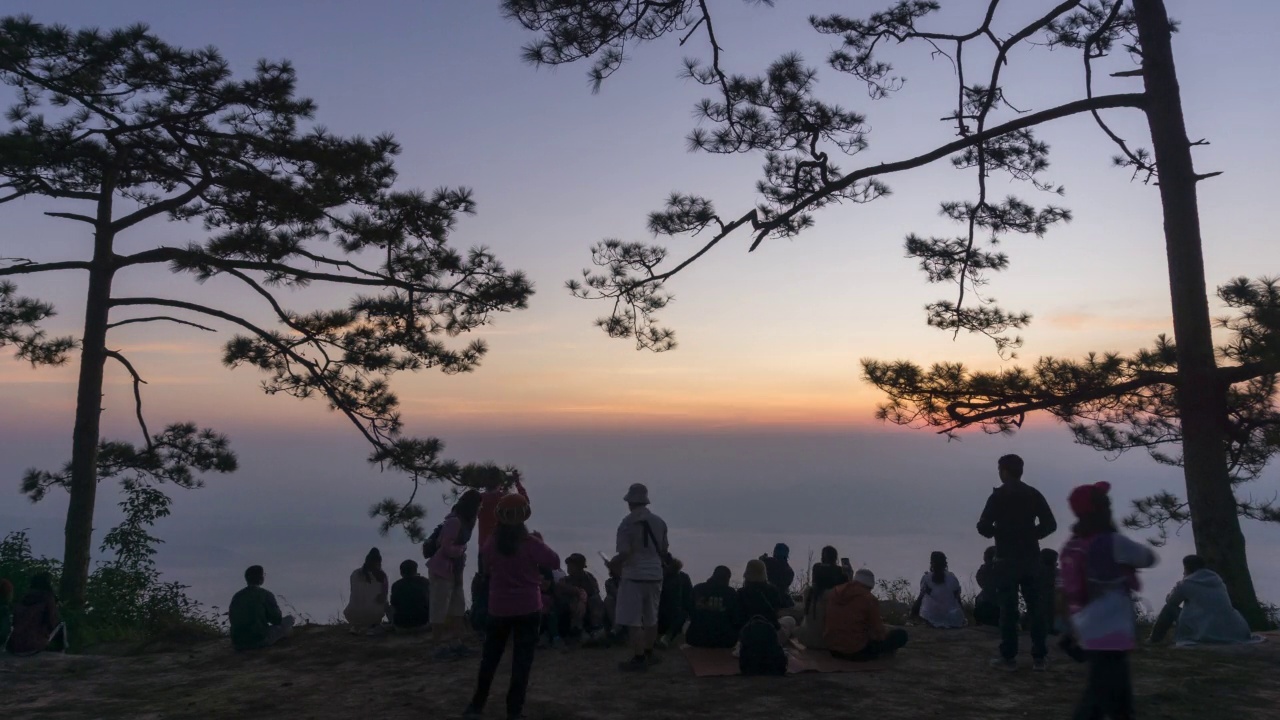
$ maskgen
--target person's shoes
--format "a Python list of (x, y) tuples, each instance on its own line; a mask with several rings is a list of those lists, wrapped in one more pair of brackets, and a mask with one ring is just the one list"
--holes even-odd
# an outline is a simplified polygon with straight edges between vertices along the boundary
[(990, 660), (990, 665), (991, 667), (999, 670), (1012, 672), (1017, 670), (1018, 666), (1015, 659), (1009, 658), (998, 657)]
[(551, 639), (550, 644), (551, 648), (556, 649), (565, 649), (565, 642), (562, 638), (557, 636)]
[(1036, 672), (1046, 672), (1048, 668), (1046, 658), (1037, 658), (1033, 660), (1032, 670)]
[(463, 720), (478, 720), (483, 717), (483, 711), (480, 709), (472, 705), (468, 705), (462, 715)]
[(661, 661), (661, 657), (655, 653), (650, 651), (644, 655), (644, 659), (647, 665), (651, 666), (659, 664)]
[(644, 656), (635, 656), (628, 660), (619, 664), (619, 669), (624, 672), (645, 672), (649, 666), (649, 664)]

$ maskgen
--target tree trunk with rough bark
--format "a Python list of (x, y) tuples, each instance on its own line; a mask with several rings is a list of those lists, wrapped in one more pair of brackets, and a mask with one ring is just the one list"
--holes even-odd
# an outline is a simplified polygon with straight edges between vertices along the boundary
[(99, 203), (98, 219), (93, 258), (90, 271), (83, 332), (71, 461), (70, 494), (64, 533), (64, 560), (60, 588), (63, 602), (73, 607), (83, 605), (89, 571), (97, 484), (97, 457), (100, 433), (100, 419), (112, 281), (115, 272), (113, 246), (114, 236), (109, 227), (111, 216), (111, 190), (104, 188), (104, 197)]
[(1143, 59), (1143, 75), (1148, 101), (1146, 112), (1159, 176), (1178, 367), (1178, 399), (1183, 440), (1184, 472), (1188, 504), (1197, 553), (1224, 578), (1235, 605), (1255, 627), (1265, 622), (1252, 581), (1226, 454), (1226, 386), (1218, 379), (1204, 268), (1197, 191), (1198, 178), (1193, 165), (1190, 141), (1186, 130), (1171, 41), (1172, 30), (1163, 0), (1133, 0)]

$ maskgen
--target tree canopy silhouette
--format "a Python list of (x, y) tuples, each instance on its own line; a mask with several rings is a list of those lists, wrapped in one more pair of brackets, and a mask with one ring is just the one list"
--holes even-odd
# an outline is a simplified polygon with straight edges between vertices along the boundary
[[(261, 61), (247, 78), (237, 79), (215, 48), (188, 50), (167, 44), (141, 25), (109, 31), (42, 25), (25, 16), (0, 18), (0, 81), (14, 90), (0, 142), (0, 205), (40, 196), (61, 206), (45, 215), (87, 225), (85, 254), (70, 260), (3, 259), (0, 277), (71, 272), (87, 279), (84, 328), (78, 337), (49, 337), (40, 327), (55, 311), (49, 304), (19, 294), (11, 281), (0, 283), (0, 342), (34, 365), (59, 365), (79, 350), (80, 366), (71, 461), (60, 471), (28, 470), (22, 487), (35, 500), (57, 485), (70, 491), (62, 591), (69, 602), (81, 601), (88, 569), (96, 486), (100, 477), (117, 477), (135, 486), (166, 483), (195, 488), (205, 473), (234, 471), (236, 462), (224, 435), (183, 422), (152, 434), (142, 408), (143, 374), (109, 341), (111, 330), (128, 324), (163, 323), (194, 332), (230, 328), (237, 333), (224, 345), (223, 363), (262, 370), (266, 393), (325, 398), (372, 446), (371, 461), (409, 474), (415, 489), (425, 480), (465, 481), (462, 467), (441, 457), (441, 440), (405, 437), (391, 378), (395, 373), (433, 368), (449, 374), (472, 371), (487, 352), (484, 342), (451, 340), (491, 322), (495, 314), (524, 308), (533, 289), (523, 273), (509, 270), (483, 246), (462, 252), (449, 242), (460, 216), (474, 212), (476, 204), (467, 188), (442, 188), (429, 193), (395, 188), (397, 143), (390, 135), (341, 137), (314, 123), (315, 104), (295, 95), (295, 72), (290, 63)], [(269, 324), (226, 308), (177, 297), (118, 294), (112, 286), (117, 275), (145, 270), (179, 274), (198, 282), (225, 283), (227, 296), (256, 300)], [(116, 360), (132, 380), (142, 444), (100, 438), (100, 404), (106, 360)], [(116, 242), (141, 224), (162, 217), (205, 235), (200, 242), (164, 244), (123, 255)], [(301, 311), (287, 308), (282, 291), (314, 285), (347, 288), (352, 294), (344, 307)], [(383, 501), (370, 513), (420, 538), (422, 510), (410, 502)]]
[[(905, 85), (885, 55), (891, 47), (915, 45), (951, 64), (956, 82), (943, 120), (955, 129), (955, 139), (901, 160), (843, 170), (835, 161), (863, 151), (871, 140), (863, 116), (817, 96), (818, 72), (797, 53), (784, 54), (757, 77), (728, 71), (711, 6), (706, 0), (503, 0), (506, 15), (538, 35), (524, 50), (531, 63), (556, 65), (592, 58), (589, 79), (595, 89), (622, 65), (629, 47), (661, 38), (700, 39), (710, 59), (685, 61), (684, 77), (705, 86), (711, 95), (694, 109), (700, 124), (687, 138), (695, 152), (763, 154), (756, 207), (724, 217), (706, 196), (677, 191), (648, 220), (655, 236), (707, 236), (695, 252), (674, 261), (665, 245), (608, 240), (593, 247), (593, 269), (567, 285), (576, 296), (610, 302), (611, 311), (596, 322), (609, 334), (658, 352), (675, 347), (674, 331), (659, 324), (658, 314), (671, 300), (666, 283), (731, 237), (749, 236), (749, 251), (769, 240), (790, 237), (813, 225), (819, 209), (834, 204), (871, 202), (887, 194), (888, 176), (944, 162), (973, 174), (976, 192), (967, 199), (943, 201), (940, 211), (960, 228), (954, 237), (906, 236), (906, 253), (918, 261), (929, 282), (952, 285), (954, 294), (926, 306), (927, 324), (946, 331), (979, 333), (991, 338), (1002, 357), (1014, 356), (1031, 315), (1000, 307), (983, 291), (993, 274), (1008, 269), (1010, 259), (998, 244), (1009, 235), (1042, 235), (1072, 216), (1059, 202), (1064, 189), (1046, 179), (1050, 148), (1037, 134), (1042, 125), (1085, 113), (1098, 124), (1101, 139), (1115, 148), (1114, 163), (1147, 182), (1157, 181), (1163, 209), (1174, 337), (1131, 357), (1093, 354), (1081, 362), (1043, 358), (1030, 369), (986, 374), (943, 362), (926, 371), (908, 362), (863, 361), (867, 379), (890, 394), (881, 418), (953, 431), (974, 425), (1011, 432), (1028, 412), (1044, 410), (1068, 422), (1079, 441), (1109, 452), (1145, 447), (1159, 460), (1183, 465), (1187, 491), (1185, 502), (1169, 492), (1136, 503), (1133, 525), (1164, 528), (1166, 521), (1191, 522), (1198, 552), (1225, 577), (1235, 602), (1256, 624), (1263, 620), (1249, 571), (1239, 516), (1279, 520), (1270, 505), (1236, 500), (1235, 487), (1254, 476), (1276, 449), (1274, 377), (1280, 366), (1274, 339), (1273, 281), (1237, 280), (1221, 292), (1238, 314), (1224, 321), (1234, 334), (1230, 346), (1215, 352), (1205, 283), (1196, 184), (1219, 173), (1196, 173), (1186, 130), (1171, 41), (1174, 30), (1162, 0), (1067, 0), (1038, 3), (1033, 19), (1008, 26), (1009, 2), (988, 0), (971, 23), (954, 31), (936, 27), (937, 0), (899, 0), (865, 17), (811, 16), (812, 29), (840, 43), (826, 58), (830, 68), (864, 83), (872, 101), (891, 96)], [(1019, 108), (1003, 77), (1017, 50), (1034, 42), (1068, 52), (1081, 69), (1080, 98), (1044, 109)], [(1150, 151), (1120, 137), (1103, 113), (1121, 109), (1143, 113), (1150, 132)], [(996, 176), (1020, 181), (1041, 199), (996, 198), (990, 186)], [(1115, 92), (1099, 92), (1104, 69)]]

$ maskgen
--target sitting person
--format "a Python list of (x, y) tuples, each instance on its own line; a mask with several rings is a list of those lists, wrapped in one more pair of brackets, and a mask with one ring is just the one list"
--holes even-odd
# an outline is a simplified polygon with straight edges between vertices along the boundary
[(794, 581), (795, 574), (789, 563), (789, 547), (784, 543), (776, 543), (772, 556), (763, 555), (759, 558), (765, 566), (768, 582), (776, 588), (784, 595), (789, 596), (791, 587)]
[(852, 581), (839, 586), (829, 592), (824, 638), (832, 656), (853, 661), (866, 661), (892, 654), (907, 644), (908, 638), (906, 631), (900, 628), (889, 629), (882, 620), (879, 601), (872, 593), (875, 583), (874, 573), (864, 567), (855, 573)]
[(371, 635), (375, 634), (380, 630), (383, 619), (387, 615), (388, 579), (382, 568), (382, 560), (379, 549), (373, 548), (368, 553), (362, 566), (351, 573), (349, 602), (343, 612), (346, 619), (351, 625), (350, 632), (354, 634), (361, 632)]
[[(540, 568), (541, 614), (539, 644), (544, 646), (548, 644), (555, 648), (561, 648), (565, 645), (562, 638), (561, 611), (566, 605), (562, 595), (558, 590), (556, 581), (552, 570), (547, 568)], [(530, 537), (542, 542), (542, 538), (536, 533), (530, 533)]]
[(566, 558), (565, 563), (568, 572), (559, 582), (562, 588), (562, 595), (569, 599), (569, 626), (571, 632), (583, 634), (590, 640), (597, 641), (603, 638), (607, 623), (605, 603), (601, 597), (599, 583), (593, 575), (586, 570), (586, 557), (579, 553), (573, 553)]
[(12, 583), (8, 579), (0, 578), (0, 652), (6, 647), (12, 628), (13, 616), (12, 609), (14, 590)]
[(794, 604), (789, 596), (779, 591), (773, 584), (769, 583), (764, 562), (758, 559), (748, 562), (744, 574), (744, 584), (738, 591), (738, 602), (744, 623), (748, 623), (755, 617), (761, 617), (778, 632), (779, 643), (785, 646), (794, 633), (795, 621), (792, 617), (785, 617), (786, 623), (782, 622), (785, 610), (791, 608)]
[(1174, 637), (1175, 643), (1228, 644), (1251, 642), (1252, 634), (1248, 623), (1231, 604), (1227, 589), (1221, 577), (1207, 567), (1203, 559), (1196, 554), (1183, 558), (1184, 578), (1176, 584), (1169, 595), (1153, 629), (1150, 642), (1161, 642), (1171, 627), (1176, 626)]
[(998, 586), (995, 563), (996, 547), (990, 546), (984, 552), (984, 560), (977, 572), (976, 578), (980, 591), (975, 600), (974, 607), (974, 615), (975, 623), (980, 626), (999, 626)]
[(930, 570), (921, 578), (920, 593), (912, 609), (912, 617), (921, 619), (931, 627), (945, 629), (966, 627), (967, 621), (962, 605), (960, 584), (955, 575), (948, 570), (948, 562), (945, 553), (934, 551), (930, 558)]
[(605, 595), (604, 600), (608, 635), (610, 639), (616, 639), (622, 637), (627, 629), (617, 623), (616, 608), (621, 577), (619, 565), (606, 563), (609, 574), (604, 586)]
[(244, 576), (247, 585), (233, 596), (228, 611), (231, 641), (234, 649), (239, 651), (263, 648), (273, 645), (289, 635), (294, 623), (293, 616), (283, 616), (273, 593), (264, 589), (265, 573), (262, 566), (254, 565), (245, 570)]
[[(1066, 621), (1057, 610), (1057, 590), (1059, 570), (1059, 552), (1051, 548), (1044, 548), (1039, 551), (1044, 573), (1040, 586), (1039, 598), (1042, 605), (1042, 616), (1048, 619), (1048, 634), (1053, 635), (1062, 634), (1066, 629)], [(1031, 622), (1030, 613), (1025, 613), (1023, 619), (1023, 630), (1029, 630)]]
[(717, 566), (708, 580), (692, 588), (693, 605), (685, 640), (692, 647), (717, 648), (731, 648), (737, 643), (742, 621), (737, 592), (730, 584), (732, 572), (727, 567)]
[(408, 630), (423, 629), (429, 625), (429, 581), (418, 572), (418, 565), (414, 560), (408, 559), (401, 563), (400, 568), (401, 578), (392, 584), (390, 591), (391, 618), (394, 628)]
[(45, 571), (32, 576), (27, 592), (13, 608), (13, 621), (7, 648), (14, 655), (31, 655), (47, 650), (59, 650), (65, 652), (67, 643), (66, 628), (59, 615), (58, 599), (52, 588), (52, 576)]
[(690, 576), (683, 571), (683, 563), (673, 557), (671, 563), (664, 568), (664, 578), (659, 600), (658, 627), (659, 637), (656, 643), (661, 647), (666, 647), (673, 643), (676, 637), (682, 632), (692, 612), (693, 600), (693, 587)]
[(821, 550), (820, 562), (814, 565), (811, 572), (811, 584), (806, 593), (804, 603), (804, 617), (796, 639), (808, 649), (825, 649), (824, 633), (829, 591), (849, 581), (849, 577), (844, 568), (838, 564), (838, 550), (831, 546), (826, 546)]

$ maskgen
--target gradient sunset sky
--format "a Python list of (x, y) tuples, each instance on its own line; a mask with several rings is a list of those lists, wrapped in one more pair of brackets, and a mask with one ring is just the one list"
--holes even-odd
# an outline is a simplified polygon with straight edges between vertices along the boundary
[[(141, 21), (175, 45), (217, 47), (239, 72), (261, 57), (293, 61), (303, 94), (318, 101), (317, 121), (342, 134), (394, 133), (405, 149), (398, 163), (401, 187), (467, 186), (474, 189), (479, 213), (459, 223), (455, 244), (490, 246), (508, 267), (525, 269), (538, 287), (529, 310), (504, 316), (483, 333), (491, 353), (476, 373), (450, 378), (431, 372), (396, 378), (409, 434), (467, 438), (451, 456), (522, 464), (535, 454), (527, 438), (609, 437), (614, 447), (641, 433), (712, 433), (748, 439), (766, 431), (799, 438), (859, 437), (860, 453), (876, 452), (867, 436), (910, 431), (881, 427), (872, 416), (879, 394), (860, 380), (859, 359), (963, 360), (982, 369), (1005, 366), (987, 339), (941, 333), (924, 326), (924, 304), (953, 295), (951, 286), (929, 286), (901, 248), (906, 233), (954, 234), (937, 203), (972, 196), (972, 176), (945, 163), (887, 178), (895, 194), (872, 204), (822, 210), (815, 227), (793, 240), (770, 240), (748, 255), (749, 235), (728, 241), (668, 285), (677, 298), (662, 319), (677, 330), (680, 348), (657, 356), (607, 338), (590, 323), (606, 306), (572, 299), (562, 286), (589, 262), (588, 246), (601, 239), (648, 240), (644, 219), (673, 189), (712, 197), (722, 215), (735, 217), (752, 205), (760, 157), (691, 155), (684, 144), (703, 88), (677, 78), (681, 56), (706, 57), (700, 35), (681, 49), (673, 37), (635, 49), (628, 63), (593, 96), (583, 66), (536, 70), (521, 62), (519, 49), (531, 38), (487, 0), (292, 0), (189, 3), (158, 0), (0, 0), (0, 14), (29, 13), (41, 22), (110, 28)], [(1033, 313), (1021, 358), (1140, 348), (1171, 329), (1158, 193), (1110, 166), (1114, 151), (1091, 120), (1080, 115), (1041, 131), (1053, 150), (1048, 178), (1063, 185), (1075, 221), (1042, 239), (1011, 237), (1004, 246), (1013, 264), (985, 290), (1005, 307)], [(1273, 211), (1280, 103), (1274, 32), (1280, 25), (1280, 2), (1170, 0), (1170, 12), (1184, 24), (1174, 40), (1190, 132), (1213, 143), (1195, 151), (1200, 172), (1225, 171), (1200, 187), (1208, 282), (1280, 273)], [(147, 323), (113, 331), (109, 345), (124, 350), (147, 380), (145, 399), (152, 428), (187, 419), (216, 427), (277, 464), (313, 445), (350, 447), (355, 469), (363, 451), (323, 403), (262, 395), (254, 370), (227, 371), (218, 360), (229, 332), (214, 334)], [(952, 110), (952, 65), (910, 45), (888, 52), (908, 85), (889, 100), (871, 101), (861, 83), (821, 66), (822, 97), (868, 115), (871, 149), (841, 164), (847, 169), (912, 156), (954, 139), (953, 126), (937, 120)], [(0, 359), (0, 472), (13, 483), (23, 467), (60, 465), (69, 446), (76, 368), (37, 369), (7, 357)], [(814, 34), (804, 18), (838, 11), (858, 16), (889, 5), (888, 0), (817, 0), (768, 8), (721, 0), (713, 8), (728, 70), (752, 74), (791, 49), (819, 66), (837, 39)], [(91, 240), (80, 224), (43, 217), (50, 204), (33, 199), (0, 207), (0, 255), (48, 261), (83, 257)], [(1038, 47), (1019, 52), (1006, 72), (1006, 94), (1021, 109), (1039, 110), (1083, 95), (1079, 53)], [(230, 281), (214, 280), (202, 287), (152, 268), (119, 276), (118, 287), (211, 299), (265, 321), (266, 315)], [(85, 289), (80, 274), (18, 277), (19, 290), (57, 305), (50, 333), (78, 333)], [(106, 436), (137, 439), (126, 375), (111, 365), (103, 428)], [(199, 227), (157, 221), (122, 238), (122, 251), (200, 239)], [(343, 294), (315, 289), (286, 296), (285, 305), (300, 310), (341, 305)], [(1098, 455), (1061, 449), (1070, 440), (1060, 428), (1035, 439), (1106, 473), (1110, 466)], [(1145, 146), (1145, 124), (1135, 111), (1106, 115), (1121, 135)], [(948, 0), (937, 24), (973, 24), (978, 0)], [(968, 447), (984, 469), (1011, 441), (977, 437)], [(924, 436), (901, 441), (944, 462), (955, 445)], [(286, 471), (248, 464), (250, 476), (302, 488)], [(1005, 25), (1042, 13), (1046, 3), (1017, 0)], [(1136, 91), (1141, 80), (1102, 78), (1099, 92)], [(0, 503), (0, 530), (18, 522), (16, 494)], [(309, 439), (268, 453), (269, 439), (283, 434)], [(676, 239), (672, 256), (692, 251), (698, 240)], [(1017, 184), (1006, 191), (1043, 203), (1030, 189)], [(1271, 467), (1259, 489), (1269, 496), (1277, 472)], [(1160, 469), (1158, 477), (1178, 487), (1176, 470)], [(1107, 70), (1130, 67), (1118, 57)]]

